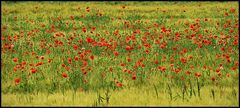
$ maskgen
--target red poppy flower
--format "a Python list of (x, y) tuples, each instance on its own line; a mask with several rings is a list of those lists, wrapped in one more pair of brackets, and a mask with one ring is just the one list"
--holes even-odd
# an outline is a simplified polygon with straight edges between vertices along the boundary
[(129, 58), (126, 60), (129, 62), (132, 60)]
[(48, 59), (48, 63), (51, 63), (52, 59)]
[(223, 13), (226, 15), (224, 16), (228, 16), (228, 13), (227, 12)]
[(220, 72), (220, 70), (222, 69), (218, 68), (217, 67), (216, 72)]
[(229, 59), (226, 60), (228, 61), (226, 62), (231, 63), (231, 60)]
[(233, 67), (232, 68), (233, 71), (237, 69), (236, 68), (235, 66)]
[(82, 30), (85, 34), (87, 30), (85, 27), (84, 28), (83, 26)]
[(39, 66), (43, 64), (44, 63), (40, 62), (35, 65), (38, 66)]
[(30, 69), (33, 74), (37, 72), (37, 70), (33, 68), (30, 68)]
[(211, 78), (212, 81), (215, 81), (215, 78)]
[(87, 75), (87, 71), (86, 71), (82, 74)]
[(177, 50), (177, 47), (174, 47), (171, 49), (176, 50)]
[(205, 65), (202, 67), (205, 69), (208, 67)]
[(238, 66), (239, 64), (239, 62), (237, 62), (236, 61), (235, 66)]
[(139, 65), (135, 65), (132, 67), (136, 69), (138, 66)]
[(172, 58), (171, 57), (170, 62), (174, 62), (174, 59)]
[(63, 44), (64, 43), (60, 41), (58, 44), (58, 45), (62, 46)]
[(184, 64), (185, 62), (186, 64), (187, 58), (181, 58), (181, 60)]
[(87, 62), (83, 62), (83, 65), (86, 66), (87, 66)]
[(175, 71), (176, 73), (180, 72), (180, 69), (176, 69)]
[(33, 66), (35, 64), (31, 63), (30, 62), (29, 66)]
[(39, 58), (43, 60), (44, 58), (44, 56), (42, 56)]
[(185, 54), (187, 52), (186, 48), (184, 48), (183, 51)]
[(179, 79), (183, 81), (186, 79), (184, 78)]
[(92, 54), (90, 57), (93, 61), (94, 57)]
[(73, 20), (74, 20), (74, 17), (72, 16), (69, 17)]
[(88, 8), (85, 10), (88, 12), (90, 12), (90, 9)]
[(160, 34), (159, 39), (162, 39), (162, 35), (161, 36)]
[(136, 76), (134, 74), (132, 77), (132, 80), (136, 80)]
[(195, 76), (200, 77), (202, 75), (199, 73), (195, 73)]
[(80, 69), (83, 71), (86, 69), (83, 67)]
[(121, 63), (120, 66), (125, 66), (125, 64), (123, 63)]
[(163, 73), (166, 69), (167, 68), (161, 67), (161, 71), (163, 71)]
[(71, 64), (72, 64), (72, 59), (70, 58), (68, 58), (68, 63)]
[(61, 17), (58, 17), (59, 22), (61, 19)]
[(165, 47), (162, 43), (162, 45), (160, 45), (160, 48), (164, 48)]
[(78, 61), (76, 60), (79, 60), (78, 56), (76, 56), (75, 55), (74, 60)]
[(14, 63), (15, 62), (18, 62), (18, 59), (17, 58), (13, 58)]
[(230, 11), (232, 13), (233, 13), (237, 10), (232, 8), (231, 8)]
[(127, 71), (129, 75), (131, 72), (130, 70)]
[(21, 63), (21, 65), (25, 65), (27, 63), (25, 61)]
[(191, 59), (194, 57), (191, 55), (188, 57)]
[(131, 48), (130, 46), (126, 46), (126, 50), (128, 51), (132, 49)]
[(146, 53), (149, 53), (149, 50), (145, 50)]
[(62, 73), (62, 76), (66, 78), (68, 75), (66, 73)]
[(191, 72), (189, 71), (185, 72), (188, 74), (191, 74)]
[(118, 52), (114, 52), (114, 55), (117, 56), (120, 54)]
[(15, 81), (15, 83), (16, 85), (20, 83), (21, 79), (20, 78), (16, 78)]
[(193, 64), (192, 66), (191, 64), (190, 68), (194, 68)]
[(118, 86), (116, 87), (122, 87), (124, 85), (120, 83), (115, 84)]
[(78, 46), (77, 45), (73, 45), (73, 49), (77, 50), (78, 48)]
[(88, 68), (88, 70), (91, 70), (91, 68)]

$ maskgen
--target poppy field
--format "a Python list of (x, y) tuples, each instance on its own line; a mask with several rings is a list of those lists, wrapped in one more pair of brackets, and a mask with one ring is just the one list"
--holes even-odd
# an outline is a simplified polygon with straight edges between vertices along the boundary
[(49, 1), (33, 2), (6, 2), (1, 2), (1, 97), (2, 106), (239, 106), (239, 13), (238, 2), (168, 2), (164, 1), (144, 2), (135, 2), (131, 1), (123, 2), (70, 2), (58, 1), (53, 2)]

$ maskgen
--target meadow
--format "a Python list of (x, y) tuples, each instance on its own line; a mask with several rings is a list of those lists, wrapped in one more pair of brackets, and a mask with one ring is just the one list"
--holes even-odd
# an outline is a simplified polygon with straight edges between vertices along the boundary
[(74, 2), (52, 1), (30, 2), (11, 2), (1, 1), (1, 106), (235, 106), (239, 106), (239, 6), (238, 2), (169, 2), (164, 1), (138, 2), (131, 1), (123, 2)]

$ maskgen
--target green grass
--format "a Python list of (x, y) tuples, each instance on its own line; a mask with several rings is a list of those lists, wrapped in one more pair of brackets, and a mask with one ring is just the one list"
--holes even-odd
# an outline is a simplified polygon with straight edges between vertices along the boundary
[[(1, 91), (3, 106), (47, 106), (92, 106), (96, 105), (121, 106), (239, 106), (238, 102), (239, 88), (239, 69), (238, 65), (239, 57), (239, 25), (238, 20), (239, 15), (238, 2), (51, 2), (44, 1), (40, 2), (1, 2), (1, 66), (1, 79), (2, 87)], [(111, 95), (108, 104), (99, 102), (98, 91), (100, 91), (100, 95), (104, 97), (106, 90), (109, 90)], [(217, 73), (216, 71), (221, 63), (224, 69)], [(15, 78), (21, 78), (20, 84), (15, 85)], [(126, 45), (133, 47), (133, 51), (126, 51)], [(161, 33), (163, 27), (172, 32)], [(187, 63), (182, 63), (181, 58), (187, 58)], [(31, 68), (38, 69), (34, 75), (31, 71)], [(191, 25), (195, 25), (197, 31), (191, 30)], [(96, 41), (91, 43), (87, 43), (87, 38)], [(135, 39), (125, 40), (130, 36), (135, 36)], [(142, 59), (138, 68), (133, 67)], [(162, 72), (159, 66), (166, 68), (165, 72)], [(123, 84), (123, 87), (118, 87), (116, 82)], [(26, 61), (26, 63), (21, 70), (21, 63)], [(65, 73), (68, 75), (65, 79), (61, 73)], [(133, 73), (135, 73), (136, 80), (132, 80)], [(119, 56), (114, 56), (115, 51), (119, 52)], [(164, 48), (160, 48), (163, 43), (167, 43)], [(17, 58), (19, 62), (14, 62), (12, 58)], [(188, 49), (186, 53), (182, 53), (184, 48)], [(75, 45), (79, 46), (77, 50), (72, 47)], [(85, 11), (88, 6), (90, 8), (90, 12)], [(64, 44), (59, 46), (54, 46), (61, 42)], [(154, 60), (158, 60), (159, 64), (154, 64)], [(228, 36), (230, 38), (220, 39), (224, 36)], [(235, 12), (231, 13), (230, 9), (235, 9)], [(131, 62), (127, 62), (127, 58), (131, 58)], [(176, 72), (177, 68), (181, 68), (180, 72)], [(211, 42), (208, 46), (204, 41)], [(44, 56), (43, 60), (36, 57)], [(55, 31), (50, 31), (53, 25)], [(83, 32), (83, 28), (87, 29), (86, 33)], [(89, 59), (93, 54), (94, 60)], [(225, 55), (229, 56), (229, 63)], [(119, 66), (122, 62), (126, 66)], [(197, 73), (202, 75), (196, 78)], [(53, 60), (48, 64), (48, 59)], [(42, 65), (36, 66), (41, 61)], [(88, 66), (83, 66), (85, 61)], [(225, 16), (225, 12), (228, 12), (228, 16)], [(80, 60), (74, 60), (76, 56)], [(73, 60), (69, 64), (69, 58)], [(12, 44), (13, 48), (8, 49)], [(185, 74), (189, 71), (192, 74)], [(147, 44), (152, 47), (147, 48)], [(34, 63), (34, 67), (29, 65)], [(175, 64), (171, 68), (170, 64)], [(194, 69), (189, 67), (194, 65)], [(236, 66), (236, 70), (231, 69)], [(210, 80), (215, 77), (215, 81)], [(174, 46), (178, 49), (173, 50)], [(193, 56), (192, 60), (188, 57)], [(223, 52), (221, 48), (226, 49)], [(207, 65), (206, 69), (202, 68)], [(74, 16), (74, 20), (70, 19)], [(57, 18), (61, 18), (60, 22)], [(94, 26), (97, 30), (93, 30)], [(232, 34), (229, 30), (233, 30)], [(181, 34), (177, 37), (177, 33)], [(145, 53), (147, 49), (149, 53)], [(64, 68), (62, 64), (66, 65)], [(145, 67), (141, 66), (143, 63)], [(83, 72), (81, 68), (85, 69)]]

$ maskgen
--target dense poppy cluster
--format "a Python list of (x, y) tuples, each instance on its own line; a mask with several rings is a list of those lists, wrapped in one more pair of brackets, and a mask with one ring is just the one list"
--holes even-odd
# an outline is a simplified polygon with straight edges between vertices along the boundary
[[(13, 70), (16, 74), (14, 77), (15, 85), (20, 85), (24, 74), (28, 74), (28, 78), (35, 75), (42, 76), (46, 79), (49, 78), (46, 74), (57, 74), (55, 78), (50, 75), (52, 79), (69, 79), (69, 82), (77, 76), (76, 74), (81, 74), (84, 84), (89, 82), (91, 76), (97, 75), (96, 73), (104, 71), (99, 77), (107, 77), (113, 81), (118, 88), (126, 85), (130, 82), (151, 77), (151, 72), (155, 72), (158, 74), (164, 74), (166, 78), (178, 81), (184, 81), (187, 79), (201, 78), (203, 76), (209, 81), (215, 82), (221, 80), (220, 76), (225, 75), (228, 77), (237, 73), (239, 63), (238, 60), (239, 49), (238, 44), (239, 35), (238, 26), (239, 26), (238, 19), (235, 15), (237, 9), (231, 9), (224, 13), (225, 22), (216, 22), (216, 25), (210, 25), (219, 29), (215, 31), (208, 29), (203, 25), (213, 23), (212, 19), (207, 18), (201, 19), (197, 19), (193, 22), (187, 22), (183, 23), (183, 30), (177, 30), (172, 26), (166, 26), (162, 24), (154, 22), (152, 23), (146, 22), (142, 19), (138, 19), (135, 23), (131, 21), (120, 18), (110, 18), (107, 22), (118, 20), (117, 21), (123, 24), (117, 28), (108, 29), (111, 25), (108, 24), (99, 26), (99, 25), (90, 26), (86, 25), (77, 25), (79, 19), (86, 20), (83, 15), (80, 17), (72, 15), (65, 19), (61, 17), (51, 17), (49, 24), (43, 24), (37, 28), (31, 28), (25, 33), (20, 32), (15, 35), (7, 34), (2, 28), (2, 31), (6, 33), (1, 35), (2, 45), (2, 55), (13, 55), (11, 59), (14, 65)], [(2, 69), (7, 62), (5, 58), (2, 58)], [(90, 14), (92, 8), (86, 6), (86, 12)], [(98, 18), (104, 17), (103, 13), (97, 13)], [(122, 9), (128, 9), (128, 6), (122, 6)], [(102, 64), (100, 59), (106, 59)], [(125, 30), (131, 30), (127, 33), (124, 33)], [(207, 72), (211, 72), (210, 74), (204, 75)], [(142, 24), (145, 26), (140, 26), (137, 24)], [(21, 53), (15, 53), (20, 51), (24, 51)], [(100, 70), (102, 66), (105, 70)], [(19, 21), (17, 19), (13, 21)]]

